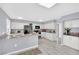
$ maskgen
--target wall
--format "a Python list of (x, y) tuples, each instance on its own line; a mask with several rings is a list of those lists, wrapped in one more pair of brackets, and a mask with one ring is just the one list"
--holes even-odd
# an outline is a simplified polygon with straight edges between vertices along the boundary
[(7, 14), (0, 8), (0, 33), (7, 32), (7, 27), (6, 29), (7, 25), (7, 22), (6, 21), (8, 18)]

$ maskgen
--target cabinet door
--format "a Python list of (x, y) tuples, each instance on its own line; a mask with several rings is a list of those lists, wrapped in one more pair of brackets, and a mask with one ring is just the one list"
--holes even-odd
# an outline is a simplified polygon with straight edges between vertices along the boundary
[(41, 24), (40, 27), (40, 29), (45, 29), (45, 28), (44, 24)]
[(53, 41), (53, 37), (52, 33), (46, 33), (46, 38), (52, 41)]
[(46, 35), (46, 39), (49, 39), (49, 36), (47, 32)]
[(45, 38), (46, 37), (46, 33), (44, 31), (43, 33), (42, 31), (41, 36)]
[(64, 35), (63, 39), (63, 43), (68, 46), (71, 46), (72, 37), (70, 36), (68, 36)]
[(71, 43), (71, 47), (79, 50), (79, 37), (72, 37)]
[(48, 33), (48, 39), (51, 40), (52, 40), (52, 34), (50, 33)]
[(56, 34), (52, 34), (52, 40), (57, 40)]

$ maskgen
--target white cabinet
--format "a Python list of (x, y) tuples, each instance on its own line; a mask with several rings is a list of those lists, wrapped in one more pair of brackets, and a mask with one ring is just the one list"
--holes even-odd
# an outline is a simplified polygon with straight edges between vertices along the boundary
[(72, 41), (71, 42), (72, 48), (78, 49), (79, 51), (79, 37), (72, 37)]
[(44, 29), (55, 29), (55, 23), (53, 22), (51, 23), (47, 23), (43, 25), (44, 27)]
[(55, 26), (55, 22), (51, 22), (49, 23), (41, 24), (41, 29), (55, 29), (56, 25)]
[(41, 36), (52, 41), (55, 40), (56, 40), (56, 34), (52, 33), (49, 33), (43, 32), (42, 31)]
[(78, 50), (79, 50), (79, 37), (70, 36), (64, 35), (63, 37), (63, 41), (64, 45), (66, 45)]
[(56, 37), (55, 39), (56, 35), (52, 33), (46, 33), (46, 38), (52, 41), (56, 40)]
[(41, 24), (40, 27), (40, 29), (45, 29), (45, 24)]
[(24, 25), (29, 25), (29, 23), (25, 23), (15, 22), (11, 22), (11, 29), (24, 29)]
[(50, 33), (46, 33), (46, 39), (50, 39), (48, 40), (52, 39), (51, 34)]
[(63, 39), (63, 43), (68, 46), (71, 46), (72, 37), (70, 36), (66, 36), (64, 35)]
[(46, 32), (41, 32), (41, 36), (45, 38), (46, 38)]

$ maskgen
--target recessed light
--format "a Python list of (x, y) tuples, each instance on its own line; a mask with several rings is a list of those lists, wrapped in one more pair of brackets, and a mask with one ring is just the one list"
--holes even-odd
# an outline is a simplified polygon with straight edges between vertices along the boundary
[(39, 21), (42, 22), (44, 20), (40, 19)]
[(23, 17), (18, 17), (18, 19), (23, 19)]

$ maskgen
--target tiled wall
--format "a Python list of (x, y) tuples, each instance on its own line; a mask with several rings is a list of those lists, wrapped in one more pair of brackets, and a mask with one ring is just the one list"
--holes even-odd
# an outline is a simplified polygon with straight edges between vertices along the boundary
[(24, 33), (24, 30), (22, 29), (11, 29), (11, 34), (15, 34), (19, 32), (17, 31), (20, 31), (20, 33)]

